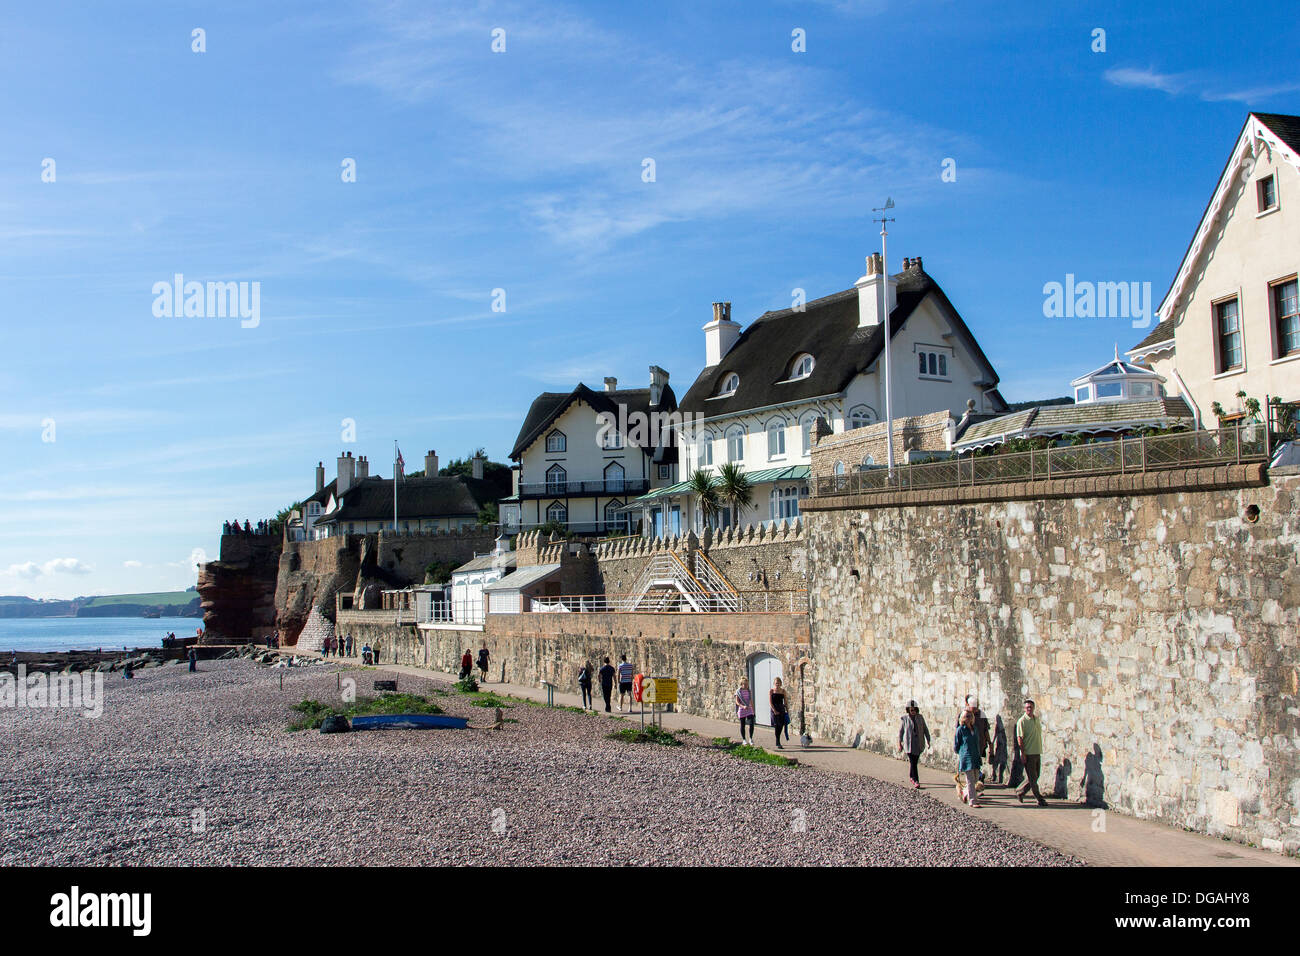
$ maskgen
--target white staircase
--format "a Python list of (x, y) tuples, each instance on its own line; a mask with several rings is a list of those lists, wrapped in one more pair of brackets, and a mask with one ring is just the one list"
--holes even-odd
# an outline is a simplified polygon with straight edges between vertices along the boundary
[(673, 551), (661, 551), (651, 559), (633, 587), (626, 610), (656, 612), (673, 610), (701, 612), (740, 611), (741, 602), (739, 594), (704, 555), (697, 551), (695, 557), (696, 572), (692, 573), (686, 562)]

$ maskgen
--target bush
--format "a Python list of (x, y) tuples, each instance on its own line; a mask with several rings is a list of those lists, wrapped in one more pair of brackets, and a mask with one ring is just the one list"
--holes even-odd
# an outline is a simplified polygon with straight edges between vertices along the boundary
[(457, 681), (455, 686), (460, 692), (469, 694), (478, 692), (479, 688), (477, 680), (471, 675)]
[(682, 741), (673, 734), (654, 725), (650, 725), (641, 730), (634, 727), (625, 728), (607, 735), (609, 739), (614, 739), (629, 743), (651, 743), (669, 746), (682, 746)]

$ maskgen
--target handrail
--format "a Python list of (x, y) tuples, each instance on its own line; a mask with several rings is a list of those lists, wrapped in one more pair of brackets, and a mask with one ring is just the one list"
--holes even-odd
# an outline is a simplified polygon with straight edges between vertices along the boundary
[[(724, 592), (710, 591), (695, 596), (704, 598), (703, 607), (691, 607), (686, 594), (678, 591), (665, 591), (656, 605), (650, 608), (642, 606), (646, 594), (594, 594), (536, 597), (529, 599), (530, 611), (538, 613), (802, 613), (807, 611), (808, 593), (807, 589), (786, 589)], [(728, 598), (739, 599), (734, 606), (729, 606)]]

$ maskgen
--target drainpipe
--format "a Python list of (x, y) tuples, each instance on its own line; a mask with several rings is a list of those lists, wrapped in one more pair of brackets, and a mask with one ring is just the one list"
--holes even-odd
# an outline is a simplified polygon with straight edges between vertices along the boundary
[(1178, 383), (1180, 388), (1181, 395), (1191, 404), (1193, 412), (1195, 430), (1201, 430), (1201, 415), (1197, 404), (1180, 375), (1176, 367), (1171, 367), (1172, 374)]

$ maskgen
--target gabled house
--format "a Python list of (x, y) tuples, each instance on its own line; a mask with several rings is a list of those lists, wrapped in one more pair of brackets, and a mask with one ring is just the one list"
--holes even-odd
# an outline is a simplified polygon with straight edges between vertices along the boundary
[(1132, 361), (1151, 368), (1169, 380), (1170, 390), (1186, 398), (1204, 427), (1217, 427), (1211, 407), (1217, 402), (1228, 416), (1241, 410), (1240, 391), (1263, 404), (1267, 397), (1300, 402), (1300, 299), (1296, 280), (1300, 267), (1300, 116), (1252, 112), (1247, 118), (1158, 311), (1159, 324), (1126, 354)]
[[(957, 419), (973, 401), (976, 413), (991, 415), (1007, 411), (998, 389), (998, 376), (964, 320), (935, 280), (924, 271), (921, 257), (903, 259), (903, 271), (886, 277), (880, 255), (868, 256), (866, 274), (849, 288), (793, 308), (764, 313), (746, 328), (731, 320), (730, 303), (714, 303), (712, 319), (704, 325), (706, 364), (681, 402), (683, 422), (679, 444), (684, 480), (697, 468), (713, 474), (727, 461), (741, 464), (753, 487), (753, 503), (738, 516), (740, 526), (794, 519), (799, 513), (799, 502), (808, 492), (814, 426), (820, 418), (834, 434), (882, 421), (885, 411), (883, 380), (884, 313), (890, 317), (893, 407), (895, 419), (947, 410)], [(651, 534), (701, 531), (704, 522), (683, 482), (648, 494), (640, 502)], [(883, 463), (872, 462), (851, 462), (853, 468)]]
[(323, 467), (317, 466), (317, 490), (304, 504), (304, 519), (309, 539), (384, 531), (403, 533), (451, 532), (477, 526), (480, 508), (498, 499), (499, 491), (482, 477), (482, 459), (476, 457), (472, 477), (438, 476), (437, 456), (431, 452), (426, 458), (426, 475), (436, 476), (404, 478), (398, 483), (396, 524), (394, 520), (394, 492), (392, 480), (369, 475), (369, 463), (365, 457), (355, 458), (348, 451), (339, 457), (337, 477), (326, 485), (323, 480)]
[(554, 522), (571, 532), (592, 535), (630, 533), (634, 526), (627, 510), (628, 501), (652, 488), (672, 484), (677, 478), (677, 450), (673, 439), (678, 405), (665, 370), (651, 365), (648, 388), (619, 389), (615, 378), (606, 378), (601, 392), (580, 384), (570, 392), (544, 392), (533, 401), (509, 457), (518, 464), (515, 473), (516, 493), (499, 504), (503, 532), (524, 531)]

